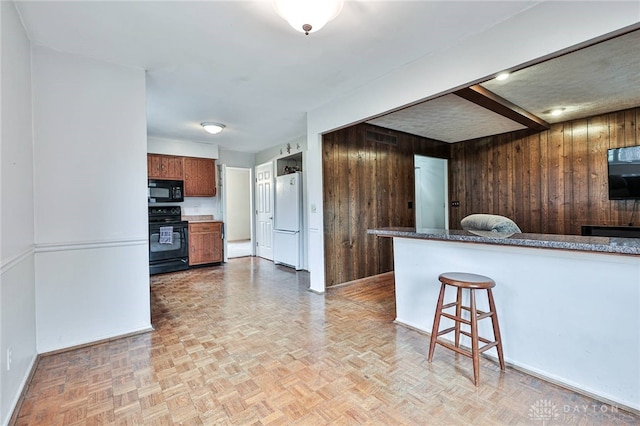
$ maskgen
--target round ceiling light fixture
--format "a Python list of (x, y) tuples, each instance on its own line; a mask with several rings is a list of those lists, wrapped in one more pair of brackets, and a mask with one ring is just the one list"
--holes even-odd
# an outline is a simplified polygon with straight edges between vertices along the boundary
[(201, 125), (204, 129), (206, 131), (211, 134), (217, 134), (221, 133), (225, 126), (226, 125), (218, 123), (212, 122), (205, 122), (201, 123)]
[(320, 30), (325, 24), (335, 18), (341, 11), (345, 0), (273, 0), (272, 4), (277, 13), (283, 18), (295, 29), (306, 34)]
[(510, 74), (509, 72), (501, 72), (496, 76), (496, 80), (501, 81), (507, 80), (509, 78)]

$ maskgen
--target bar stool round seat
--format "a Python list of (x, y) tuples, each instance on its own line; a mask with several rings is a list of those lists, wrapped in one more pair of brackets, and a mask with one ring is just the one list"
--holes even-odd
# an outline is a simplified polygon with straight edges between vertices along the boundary
[(439, 275), (439, 281), (448, 285), (464, 288), (475, 289), (487, 289), (495, 287), (495, 281), (488, 277), (471, 273), (453, 272), (447, 272)]
[[(438, 279), (441, 283), (441, 287), (435, 313), (429, 348), (428, 362), (432, 362), (435, 346), (439, 345), (471, 358), (473, 362), (474, 384), (479, 386), (479, 362), (480, 354), (495, 346), (501, 370), (505, 371), (505, 367), (498, 321), (492, 290), (496, 284), (494, 280), (485, 276), (462, 272), (447, 272), (439, 275)], [(493, 333), (493, 341), (479, 336), (478, 331), (478, 321), (487, 318), (491, 318)], [(476, 309), (475, 290), (486, 290), (488, 300), (489, 310), (485, 312)], [(444, 304), (444, 300), (447, 286), (451, 286), (457, 288), (457, 296), (454, 302)], [(441, 317), (447, 318), (454, 321), (454, 326), (443, 330), (439, 329)], [(471, 351), (460, 346), (460, 334), (471, 338)], [(455, 332), (453, 344), (438, 338), (451, 332)], [(469, 293), (469, 306), (463, 306), (462, 292), (465, 288)], [(469, 327), (469, 331), (461, 330), (461, 323)], [(447, 309), (455, 307), (455, 314), (446, 312)], [(469, 315), (463, 316), (463, 310)], [(485, 344), (480, 348), (480, 342)]]

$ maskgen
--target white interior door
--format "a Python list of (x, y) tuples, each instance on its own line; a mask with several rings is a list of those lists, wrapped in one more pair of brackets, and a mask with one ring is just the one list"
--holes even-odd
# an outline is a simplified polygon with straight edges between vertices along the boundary
[(256, 166), (255, 202), (256, 210), (256, 255), (269, 260), (273, 260), (273, 206), (274, 208), (273, 198), (274, 190), (273, 163), (269, 162)]
[(416, 228), (425, 228), (448, 229), (448, 208), (447, 210), (448, 199), (447, 159), (443, 159), (416, 155), (414, 158), (415, 170), (415, 198)]

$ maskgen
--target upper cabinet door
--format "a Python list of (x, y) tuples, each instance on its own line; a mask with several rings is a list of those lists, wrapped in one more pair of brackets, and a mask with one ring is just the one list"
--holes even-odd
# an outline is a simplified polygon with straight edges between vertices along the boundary
[(182, 157), (156, 154), (147, 154), (148, 178), (162, 179), (183, 180), (183, 164)]
[(154, 179), (184, 180), (184, 195), (188, 197), (212, 197), (216, 195), (215, 164), (215, 160), (211, 159), (155, 154), (147, 154), (147, 158), (148, 178)]
[(185, 196), (200, 197), (211, 197), (216, 195), (215, 168), (215, 160), (202, 158), (184, 157), (184, 186)]

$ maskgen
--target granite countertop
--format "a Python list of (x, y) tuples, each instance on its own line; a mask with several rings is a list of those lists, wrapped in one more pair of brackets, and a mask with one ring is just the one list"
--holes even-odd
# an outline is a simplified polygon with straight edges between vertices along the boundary
[(423, 229), (396, 227), (369, 229), (366, 233), (384, 237), (399, 237), (420, 239), (465, 242), (539, 248), (568, 250), (633, 255), (640, 255), (640, 238), (601, 237), (568, 235), (520, 233), (508, 234), (486, 231), (474, 231), (431, 229)]
[(182, 218), (183, 221), (187, 221), (192, 223), (195, 222), (221, 222), (220, 220), (216, 220), (213, 215), (183, 215)]

